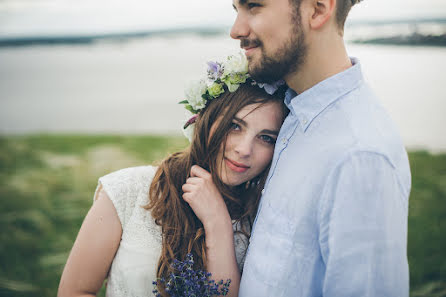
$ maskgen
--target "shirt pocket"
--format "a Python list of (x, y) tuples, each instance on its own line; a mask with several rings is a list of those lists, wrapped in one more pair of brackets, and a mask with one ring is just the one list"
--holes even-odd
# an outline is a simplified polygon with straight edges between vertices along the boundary
[(264, 210), (260, 215), (256, 224), (255, 230), (249, 250), (249, 266), (257, 279), (271, 287), (277, 287), (286, 282), (294, 280), (292, 268), (294, 262), (293, 251), (293, 231), (288, 217), (278, 214), (270, 207), (266, 205)]

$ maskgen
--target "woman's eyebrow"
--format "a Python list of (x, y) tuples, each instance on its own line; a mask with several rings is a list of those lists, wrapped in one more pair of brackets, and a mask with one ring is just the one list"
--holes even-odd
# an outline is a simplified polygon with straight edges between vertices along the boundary
[(247, 126), (247, 124), (244, 120), (237, 117), (234, 117), (234, 120), (240, 123), (241, 125), (246, 126)]
[(274, 130), (264, 129), (260, 132), (262, 133), (269, 134), (273, 135), (278, 136), (279, 132), (278, 130)]

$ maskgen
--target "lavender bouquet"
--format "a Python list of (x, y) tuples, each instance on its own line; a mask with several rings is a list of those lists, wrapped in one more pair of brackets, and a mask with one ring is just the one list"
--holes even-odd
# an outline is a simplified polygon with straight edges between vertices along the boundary
[(201, 297), (222, 296), (226, 296), (228, 293), (231, 280), (229, 279), (225, 282), (221, 281), (217, 282), (211, 279), (211, 273), (201, 270), (194, 270), (193, 267), (194, 262), (192, 254), (187, 254), (186, 259), (182, 262), (175, 259), (171, 266), (173, 268), (174, 272), (170, 274), (168, 280), (162, 279), (153, 282), (154, 288), (153, 292), (155, 296), (160, 297), (161, 295), (157, 287), (162, 283), (165, 287), (165, 292), (171, 297)]

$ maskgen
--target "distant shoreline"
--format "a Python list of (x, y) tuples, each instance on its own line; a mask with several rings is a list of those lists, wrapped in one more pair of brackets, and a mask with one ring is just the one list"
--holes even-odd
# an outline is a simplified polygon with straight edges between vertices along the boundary
[[(226, 30), (216, 28), (215, 29), (201, 30), (188, 29), (180, 30), (171, 30), (147, 32), (126, 33), (85, 36), (47, 36), (31, 37), (9, 38), (0, 39), (0, 47), (21, 47), (39, 45), (90, 45), (99, 42), (107, 41), (112, 42), (124, 42), (136, 39), (154, 37), (191, 34), (203, 36), (213, 36), (225, 34)], [(396, 45), (413, 46), (429, 46), (446, 47), (446, 33), (441, 35), (427, 35), (416, 33), (409, 35), (403, 35), (365, 39), (356, 39), (349, 41), (358, 44)]]
[(378, 38), (364, 39), (359, 39), (351, 41), (354, 43), (363, 44), (393, 45), (416, 46), (437, 46), (442, 47), (446, 46), (446, 34), (438, 35), (426, 35), (417, 33), (413, 33), (413, 34), (405, 36), (405, 35)]
[(29, 36), (7, 37), (0, 37), (0, 47), (17, 47), (39, 45), (89, 45), (94, 43), (103, 41), (120, 42), (143, 38), (164, 36), (165, 37), (180, 35), (191, 34), (203, 36), (212, 36), (224, 34), (227, 32), (226, 28), (216, 27), (201, 28), (201, 27), (192, 28), (174, 29), (168, 29), (148, 31), (128, 32), (112, 33), (85, 35), (72, 35), (60, 36), (56, 35), (52, 36)]
[[(138, 39), (156, 37), (169, 37), (185, 35), (196, 35), (205, 37), (209, 37), (223, 35), (227, 35), (230, 30), (230, 26), (214, 25), (200, 25), (189, 27), (180, 28), (150, 29), (143, 29), (135, 31), (123, 32), (107, 32), (67, 33), (63, 35), (58, 34), (22, 35), (0, 35), (0, 47), (19, 47), (39, 45), (89, 45), (99, 42), (115, 42), (120, 43)], [(413, 33), (409, 35), (405, 34), (405, 31), (398, 32), (394, 32), (395, 35), (390, 37), (375, 36), (363, 37), (351, 40), (346, 40), (349, 42), (367, 44), (397, 45), (418, 46), (446, 46), (446, 18), (428, 18), (424, 19), (381, 20), (354, 20), (346, 23), (346, 30), (353, 30), (370, 27), (376, 28), (376, 32), (380, 32), (382, 26), (408, 26), (413, 29)], [(436, 31), (424, 31), (418, 32), (418, 28), (434, 24), (443, 28), (440, 32)]]

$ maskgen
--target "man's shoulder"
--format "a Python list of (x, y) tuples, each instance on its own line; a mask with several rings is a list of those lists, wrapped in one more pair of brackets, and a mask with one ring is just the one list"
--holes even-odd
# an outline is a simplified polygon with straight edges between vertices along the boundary
[[(330, 129), (329, 137), (333, 138), (333, 152), (337, 155), (336, 159), (341, 160), (355, 154), (361, 154), (365, 152), (380, 156), (387, 160), (395, 168), (400, 169), (405, 172), (409, 172), (407, 154), (397, 126), (381, 103), (380, 99), (366, 83), (362, 83), (359, 87), (338, 100), (332, 108), (332, 110), (327, 110), (328, 114), (333, 114), (324, 126)], [(325, 121), (322, 115), (321, 122)], [(341, 141), (336, 141), (336, 139), (341, 139)]]
[(407, 155), (397, 127), (381, 103), (380, 99), (366, 83), (361, 82), (357, 87), (336, 100), (315, 116), (302, 133), (297, 133), (294, 149), (305, 155), (309, 154), (316, 160), (325, 161), (333, 165), (350, 153), (356, 151), (365, 151), (374, 152), (386, 157), (396, 167)]
[(327, 115), (321, 114), (321, 123), (327, 120), (326, 127), (331, 127), (332, 133), (332, 137), (338, 137), (344, 134), (350, 138), (351, 143), (353, 143), (358, 147), (378, 151), (382, 153), (395, 148), (401, 148), (403, 144), (397, 127), (387, 111), (383, 106), (379, 98), (366, 83), (362, 83), (359, 87), (345, 95), (337, 101), (329, 108), (325, 111)]

